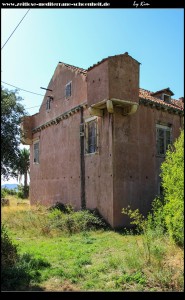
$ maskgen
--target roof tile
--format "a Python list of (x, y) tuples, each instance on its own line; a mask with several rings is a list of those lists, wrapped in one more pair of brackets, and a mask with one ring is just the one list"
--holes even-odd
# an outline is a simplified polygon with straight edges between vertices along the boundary
[(179, 108), (177, 109), (183, 110), (184, 108), (183, 102), (179, 100), (171, 99), (171, 103), (163, 102), (165, 101), (161, 100), (160, 99), (153, 96), (152, 97), (153, 92), (151, 92), (151, 91), (140, 88), (139, 91), (139, 98), (149, 100), (149, 101), (163, 105), (174, 108)]

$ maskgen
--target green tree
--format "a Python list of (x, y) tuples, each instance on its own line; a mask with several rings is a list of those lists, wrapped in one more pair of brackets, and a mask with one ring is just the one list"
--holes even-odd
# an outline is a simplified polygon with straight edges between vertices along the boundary
[(1, 87), (1, 153), (2, 151), (1, 160), (1, 174), (3, 178), (7, 179), (11, 176), (16, 178), (16, 174), (14, 171), (14, 167), (18, 158), (20, 150), (19, 151), (20, 139), (20, 122), (22, 117), (26, 114), (25, 110), (23, 106), (20, 102), (23, 99), (17, 95), (17, 91), (10, 91)]
[(28, 177), (30, 165), (30, 153), (28, 149), (24, 148), (22, 149), (21, 149), (19, 154), (18, 157), (17, 162), (16, 160), (15, 170), (17, 174), (19, 182), (21, 182), (22, 178), (23, 175), (24, 177), (23, 193), (23, 197), (26, 198), (27, 198), (29, 193), (28, 184)]
[(170, 235), (176, 243), (183, 244), (184, 238), (184, 131), (181, 131), (181, 134), (174, 144), (173, 148), (172, 148), (167, 151), (166, 158), (161, 167), (162, 173), (161, 175), (162, 179), (162, 183), (164, 190), (164, 202), (165, 200), (164, 209), (164, 215), (167, 228)]

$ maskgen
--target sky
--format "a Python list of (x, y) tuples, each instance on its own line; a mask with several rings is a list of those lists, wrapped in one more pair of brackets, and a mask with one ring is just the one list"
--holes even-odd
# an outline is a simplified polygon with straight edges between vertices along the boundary
[[(172, 8), (168, 9), (137, 9), (133, 8), (129, 9), (124, 8), (114, 9), (109, 8), (89, 9), (64, 9), (60, 8), (54, 9), (38, 9), (32, 8), (28, 13), (14, 33), (1, 51), (1, 80), (16, 87), (36, 93), (44, 95), (45, 91), (39, 87), (47, 87), (59, 61), (86, 69), (106, 57), (127, 52), (134, 58), (141, 63), (140, 68), (140, 87), (154, 92), (169, 87), (174, 93), (173, 99), (178, 99), (184, 95), (184, 10)], [(28, 10), (29, 9), (15, 9), (1, 9), (1, 48), (10, 35)], [(37, 113), (44, 97), (19, 90), (19, 95), (23, 98), (22, 103), (30, 115)], [(15, 88), (3, 83), (2, 86), (11, 90), (15, 90)], [(9, 183), (15, 183), (15, 180), (10, 180)]]

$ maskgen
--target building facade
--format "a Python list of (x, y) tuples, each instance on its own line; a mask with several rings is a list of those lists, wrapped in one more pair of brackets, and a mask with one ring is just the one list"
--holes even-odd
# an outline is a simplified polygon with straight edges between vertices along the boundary
[(138, 208), (145, 215), (150, 208), (152, 200), (161, 193), (160, 175), (160, 167), (169, 144), (175, 141), (178, 136), (183, 125), (183, 112), (184, 98), (177, 100), (172, 99), (173, 93), (168, 87), (155, 93), (139, 88), (139, 63), (127, 53), (104, 59), (86, 70), (59, 62), (49, 85), (38, 113), (24, 118), (21, 125), (23, 134), (22, 142), (30, 146), (30, 198), (31, 204), (39, 203), (48, 206), (58, 202), (71, 204), (76, 210), (83, 208), (94, 209), (96, 208), (112, 227), (128, 226), (128, 217), (121, 213), (122, 209), (130, 205), (132, 209)]

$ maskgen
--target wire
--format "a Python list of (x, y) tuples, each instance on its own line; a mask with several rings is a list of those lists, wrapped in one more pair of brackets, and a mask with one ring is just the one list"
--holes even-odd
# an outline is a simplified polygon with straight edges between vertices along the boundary
[(45, 95), (43, 95), (33, 92), (20, 88), (13, 85), (5, 82), (4, 81), (0, 81), (5, 84), (13, 87), (26, 92), (33, 94), (38, 95), (43, 97)]
[(25, 17), (29, 11), (31, 9), (28, 9), (28, 10), (21, 20), (18, 24), (13, 31), (4, 44), (1, 48), (2, 51), (3, 48), (9, 40), (18, 27)]
[(42, 106), (40, 105), (36, 105), (38, 106), (30, 107), (27, 108), (25, 107), (26, 110), (38, 107)]

